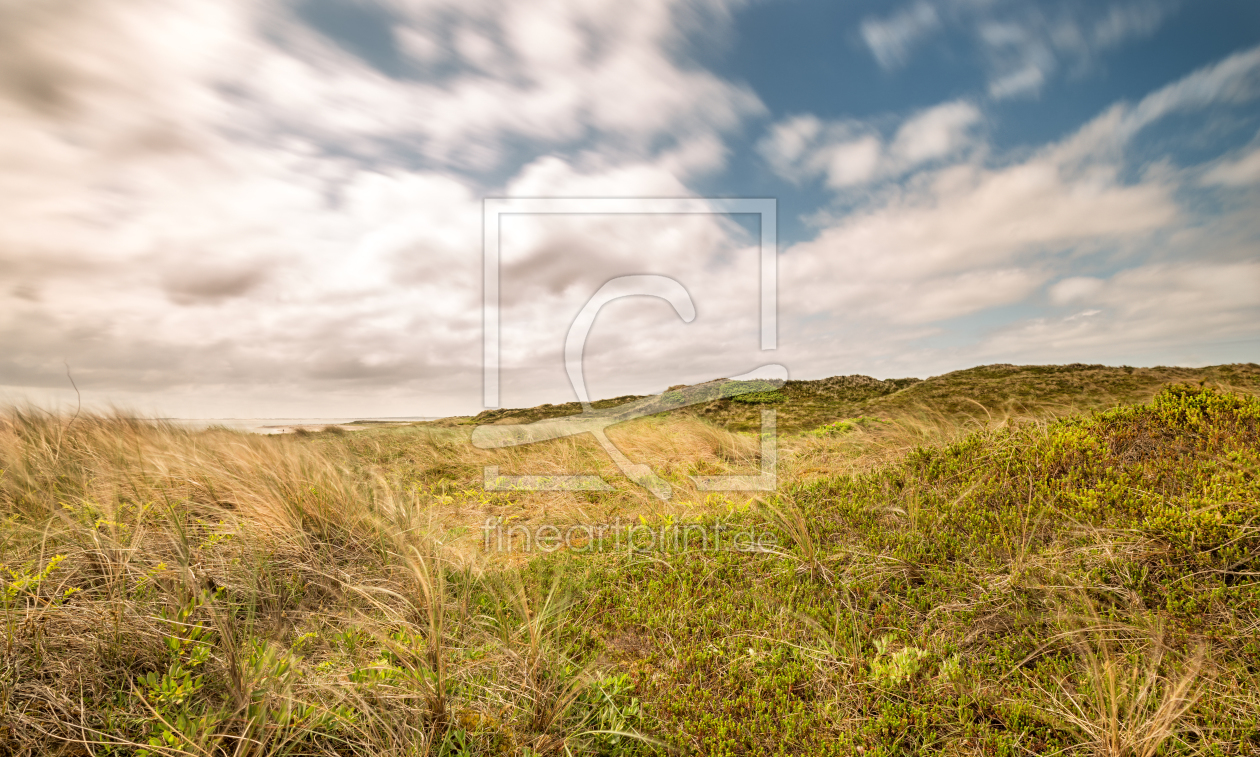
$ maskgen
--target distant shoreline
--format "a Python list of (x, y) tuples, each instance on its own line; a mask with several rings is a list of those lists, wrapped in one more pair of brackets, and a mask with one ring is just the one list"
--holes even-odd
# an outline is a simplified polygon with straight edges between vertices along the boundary
[(335, 426), (350, 430), (360, 430), (364, 428), (384, 425), (407, 424), (434, 420), (437, 418), (416, 416), (415, 417), (321, 418), (216, 418), (200, 419), (178, 418), (153, 418), (154, 421), (170, 423), (197, 430), (201, 430), (214, 427), (222, 427), (266, 435), (291, 433), (299, 429), (314, 430)]

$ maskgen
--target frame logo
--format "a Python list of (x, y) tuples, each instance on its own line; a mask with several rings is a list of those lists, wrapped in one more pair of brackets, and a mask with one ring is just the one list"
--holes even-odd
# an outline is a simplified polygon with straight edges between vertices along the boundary
[[(584, 379), (582, 357), (587, 338), (600, 309), (612, 300), (630, 296), (654, 296), (668, 301), (682, 320), (689, 324), (697, 315), (690, 294), (679, 281), (663, 275), (629, 275), (611, 279), (595, 291), (573, 321), (565, 341), (565, 369), (584, 411), (578, 415), (517, 425), (480, 425), (473, 430), (472, 443), (480, 449), (502, 448), (590, 433), (626, 476), (665, 501), (673, 494), (670, 484), (645, 465), (632, 462), (609, 439), (604, 431), (611, 425), (704, 402), (777, 389), (788, 380), (786, 367), (771, 363), (732, 379), (693, 386), (598, 411), (591, 406)], [(771, 199), (677, 198), (524, 198), (516, 199), (486, 199), (483, 205), (484, 253), (484, 408), (500, 408), (500, 218), (513, 214), (591, 215), (596, 214), (754, 214), (760, 217), (760, 345), (763, 352), (777, 348), (777, 202)], [(701, 491), (771, 491), (777, 486), (777, 438), (775, 409), (763, 406), (761, 412), (759, 475), (751, 476), (691, 476)], [(497, 466), (485, 466), (483, 484), (486, 490), (612, 490), (612, 486), (599, 476), (500, 476)]]

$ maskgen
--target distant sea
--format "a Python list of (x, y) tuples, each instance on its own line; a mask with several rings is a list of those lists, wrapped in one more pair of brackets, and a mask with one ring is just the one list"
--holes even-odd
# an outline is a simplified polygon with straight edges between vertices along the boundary
[(394, 417), (384, 418), (362, 417), (354, 418), (232, 418), (198, 419), (164, 418), (159, 420), (198, 430), (214, 427), (222, 427), (262, 434), (290, 433), (297, 428), (315, 429), (325, 426), (353, 424), (357, 420), (365, 423), (357, 424), (367, 428), (376, 424), (407, 423), (433, 420), (437, 417)]

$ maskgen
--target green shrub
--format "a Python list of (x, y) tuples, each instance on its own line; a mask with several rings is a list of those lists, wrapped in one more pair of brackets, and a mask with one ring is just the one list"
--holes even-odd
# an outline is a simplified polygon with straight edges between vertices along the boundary
[(748, 404), (776, 404), (786, 402), (787, 398), (781, 391), (776, 390), (772, 391), (763, 391), (737, 395), (731, 398), (733, 401)]

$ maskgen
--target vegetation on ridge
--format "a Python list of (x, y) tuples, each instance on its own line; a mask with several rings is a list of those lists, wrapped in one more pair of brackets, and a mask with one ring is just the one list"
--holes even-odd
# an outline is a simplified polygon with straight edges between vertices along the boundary
[[(998, 364), (951, 372), (924, 380), (913, 378), (881, 380), (859, 375), (786, 382), (775, 399), (779, 430), (790, 433), (810, 430), (835, 420), (863, 415), (890, 419), (925, 413), (945, 418), (952, 423), (973, 419), (992, 420), (991, 416), (1051, 416), (1110, 408), (1120, 404), (1148, 402), (1164, 384), (1205, 382), (1260, 393), (1260, 366), (1253, 364), (1232, 364), (1194, 369), (1169, 367), (1139, 368), (1076, 364), (1057, 366), (1019, 366)], [(718, 399), (681, 410), (733, 431), (754, 431), (761, 419), (754, 402)], [(525, 423), (582, 412), (579, 402), (525, 408), (486, 411), (474, 417), (443, 420), (436, 425), (496, 423)], [(593, 402), (595, 409), (607, 409), (645, 398), (641, 396), (624, 396)]]
[[(1092, 378), (1078, 409), (1128, 403), (1090, 414), (1068, 412), (1070, 387), (1090, 371), (991, 367), (950, 375), (973, 396), (959, 399), (933, 378), (854, 404), (867, 410), (819, 416), (824, 432), (781, 439), (780, 489), (769, 497), (698, 492), (686, 477), (755, 470), (756, 440), (687, 414), (640, 419), (609, 430), (622, 449), (676, 484), (676, 500), (661, 504), (622, 479), (589, 441), (571, 438), (506, 450), (474, 450), (464, 429), (424, 426), (273, 439), (219, 430), (200, 432), (112, 417), (55, 418), (15, 410), (0, 420), (0, 555), (5, 638), (0, 641), (0, 754), (956, 754), (1249, 755), (1260, 750), (1260, 418), (1255, 365), (1203, 369), (1245, 391), (1176, 384), (1132, 401), (1154, 379)], [(563, 525), (618, 520), (652, 528), (700, 527), (650, 553), (599, 537), (552, 552), (487, 552), (482, 528)], [(615, 485), (609, 492), (487, 492), (479, 487), (485, 464), (516, 473), (597, 472)], [(709, 536), (743, 532), (769, 536), (752, 551), (708, 543)], [(1028, 412), (992, 400), (999, 386)], [(780, 413), (802, 401), (790, 382)]]

